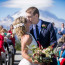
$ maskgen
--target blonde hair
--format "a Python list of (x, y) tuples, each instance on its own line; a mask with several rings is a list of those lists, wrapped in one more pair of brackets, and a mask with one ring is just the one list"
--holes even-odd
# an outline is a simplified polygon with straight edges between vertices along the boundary
[(26, 32), (25, 23), (26, 25), (27, 21), (25, 17), (20, 17), (22, 16), (18, 17), (13, 23), (13, 27), (14, 26), (21, 23), (25, 25), (23, 26), (19, 26), (15, 28), (16, 33), (18, 37), (23, 36)]

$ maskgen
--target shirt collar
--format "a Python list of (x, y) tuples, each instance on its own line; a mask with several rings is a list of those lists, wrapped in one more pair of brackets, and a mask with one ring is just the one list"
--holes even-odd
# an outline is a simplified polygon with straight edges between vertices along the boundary
[(36, 24), (40, 27), (42, 22), (39, 18), (39, 22)]
[[(39, 18), (39, 23), (38, 21), (37, 26), (40, 27), (41, 27), (42, 22)], [(35, 29), (36, 25), (36, 24), (33, 24), (33, 29)]]
[(63, 27), (62, 29), (64, 29)]

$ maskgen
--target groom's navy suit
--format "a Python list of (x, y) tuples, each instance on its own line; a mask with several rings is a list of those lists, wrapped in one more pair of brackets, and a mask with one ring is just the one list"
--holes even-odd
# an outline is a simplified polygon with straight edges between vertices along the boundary
[[(41, 20), (42, 21), (41, 26), (41, 28), (39, 36), (37, 36), (37, 40), (35, 40), (40, 42), (40, 44), (44, 47), (42, 48), (46, 48), (51, 45), (54, 44), (53, 48), (54, 46), (55, 48), (57, 44), (57, 40), (55, 32), (53, 27), (51, 23)], [(53, 61), (50, 65), (57, 65), (57, 63), (56, 58), (52, 58), (52, 62)], [(33, 27), (30, 32), (33, 36), (35, 38), (34, 32), (33, 31)]]
[[(54, 48), (57, 44), (57, 40), (55, 32), (53, 27), (51, 23), (41, 20), (42, 21), (41, 26), (41, 28), (39, 36), (37, 38), (37, 42), (38, 40), (43, 47), (44, 48), (46, 48), (51, 45), (54, 44)], [(33, 31), (33, 27), (30, 32), (33, 36), (35, 38), (34, 32)]]

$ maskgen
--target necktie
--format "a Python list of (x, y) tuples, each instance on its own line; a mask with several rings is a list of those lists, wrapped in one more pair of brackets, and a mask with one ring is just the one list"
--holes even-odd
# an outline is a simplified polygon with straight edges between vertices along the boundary
[(39, 40), (39, 34), (38, 25), (36, 25), (36, 28), (37, 40)]

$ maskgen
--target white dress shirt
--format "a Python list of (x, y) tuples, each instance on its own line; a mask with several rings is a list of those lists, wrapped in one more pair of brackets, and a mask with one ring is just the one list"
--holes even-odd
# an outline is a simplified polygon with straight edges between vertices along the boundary
[(65, 28), (61, 28), (61, 33), (64, 29)]
[(62, 28), (61, 31), (62, 34), (65, 34), (65, 28)]

